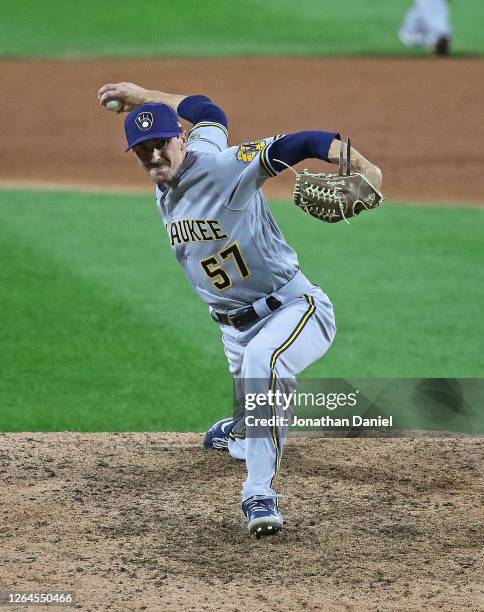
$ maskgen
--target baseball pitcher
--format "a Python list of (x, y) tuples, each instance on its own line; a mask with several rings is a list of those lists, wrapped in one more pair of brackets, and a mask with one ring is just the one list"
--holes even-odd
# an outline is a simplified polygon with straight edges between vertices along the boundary
[[(337, 131), (309, 131), (269, 137), (228, 147), (228, 123), (224, 111), (207, 97), (199, 95), (187, 96), (148, 90), (131, 83), (104, 84), (97, 94), (102, 105), (119, 100), (118, 112), (126, 112), (125, 129), (128, 150), (132, 150), (156, 187), (157, 204), (173, 252), (195, 290), (208, 306), (211, 316), (220, 328), (224, 349), (242, 408), (245, 397), (258, 395), (274, 399), (275, 390), (284, 388), (302, 371), (325, 354), (333, 342), (336, 330), (332, 304), (322, 289), (311, 282), (300, 269), (296, 253), (286, 242), (273, 217), (261, 189), (265, 181), (302, 160), (314, 158), (341, 165), (339, 175), (298, 175), (295, 202), (311, 215), (326, 221), (345, 219), (380, 204), (381, 171), (355, 150), (344, 146)], [(287, 429), (283, 420), (283, 407), (276, 401), (267, 401), (258, 413), (269, 417), (253, 433), (249, 432), (243, 409), (240, 415), (220, 420), (207, 432), (204, 442), (206, 448), (227, 449), (231, 456), (246, 461), (247, 477), (242, 488), (242, 509), (248, 521), (249, 532), (257, 537), (274, 534), (282, 529), (283, 519), (279, 511), (273, 481), (280, 466)], [(191, 123), (193, 127), (187, 135), (179, 122), (179, 116)], [(346, 171), (341, 171), (343, 157), (346, 161)]]

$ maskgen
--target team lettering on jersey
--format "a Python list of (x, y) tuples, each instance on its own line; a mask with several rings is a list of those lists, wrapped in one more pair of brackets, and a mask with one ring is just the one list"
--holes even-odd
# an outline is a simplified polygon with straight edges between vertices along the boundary
[(171, 246), (178, 244), (193, 242), (211, 241), (216, 240), (223, 240), (228, 238), (221, 228), (218, 220), (214, 219), (182, 219), (165, 225), (171, 240)]

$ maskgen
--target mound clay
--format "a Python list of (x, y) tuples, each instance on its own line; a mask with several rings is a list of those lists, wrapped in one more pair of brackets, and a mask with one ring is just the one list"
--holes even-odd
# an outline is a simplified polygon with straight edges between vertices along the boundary
[(264, 610), (482, 610), (482, 463), (482, 439), (468, 437), (377, 439), (291, 438), (277, 483), (287, 527), (275, 538), (250, 539), (240, 507), (240, 487), (246, 468), (223, 451), (204, 451), (199, 434), (2, 434), (0, 460), (3, 498), (2, 511), (1, 590), (75, 590), (78, 610)]

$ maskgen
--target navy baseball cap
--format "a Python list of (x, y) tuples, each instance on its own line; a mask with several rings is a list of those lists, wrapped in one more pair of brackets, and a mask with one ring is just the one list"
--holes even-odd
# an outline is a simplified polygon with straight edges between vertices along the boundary
[(160, 103), (145, 103), (128, 114), (125, 120), (125, 130), (128, 146), (125, 152), (129, 151), (134, 146), (144, 141), (158, 138), (167, 139), (177, 136), (182, 132), (182, 128), (179, 123), (177, 113), (170, 106)]

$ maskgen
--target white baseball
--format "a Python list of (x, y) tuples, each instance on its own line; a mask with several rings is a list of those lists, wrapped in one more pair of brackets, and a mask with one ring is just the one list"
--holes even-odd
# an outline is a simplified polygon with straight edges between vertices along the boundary
[(123, 106), (123, 102), (117, 99), (115, 99), (108, 101), (105, 105), (106, 109), (112, 111), (119, 111)]

